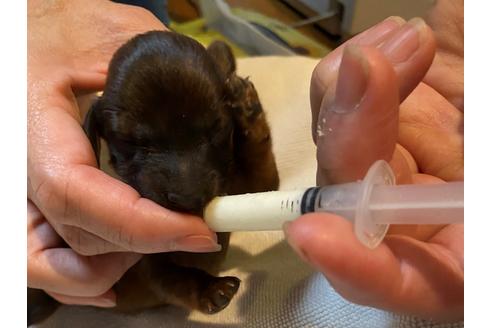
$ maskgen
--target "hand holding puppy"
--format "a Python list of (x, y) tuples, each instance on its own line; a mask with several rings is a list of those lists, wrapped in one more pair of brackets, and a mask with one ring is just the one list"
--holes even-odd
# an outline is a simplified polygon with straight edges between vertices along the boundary
[[(202, 252), (217, 249), (216, 236), (199, 218), (170, 211), (149, 200), (141, 198), (137, 192), (127, 185), (108, 176), (98, 169), (92, 148), (81, 126), (81, 114), (75, 100), (77, 95), (104, 88), (108, 63), (114, 51), (134, 35), (150, 30), (165, 30), (164, 26), (150, 13), (137, 7), (121, 5), (106, 1), (61, 1), (52, 2), (36, 1), (28, 2), (28, 226), (28, 286), (45, 290), (62, 303), (110, 306), (115, 305), (115, 296), (110, 288), (126, 270), (140, 259), (139, 253), (163, 252), (176, 250)], [(140, 225), (134, 224), (136, 217)]]

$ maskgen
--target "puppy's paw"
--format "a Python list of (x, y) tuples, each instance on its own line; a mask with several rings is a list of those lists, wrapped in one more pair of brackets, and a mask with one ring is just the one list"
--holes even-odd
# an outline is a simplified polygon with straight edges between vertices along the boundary
[(243, 87), (237, 100), (229, 105), (233, 115), (236, 127), (236, 132), (241, 136), (240, 139), (257, 144), (266, 143), (270, 141), (270, 130), (261, 104), (255, 89), (251, 82), (240, 78), (236, 78), (242, 81)]
[(230, 302), (233, 297), (236, 293), (240, 285), (240, 280), (235, 277), (227, 276), (229, 277), (222, 277), (214, 278), (209, 284), (203, 291), (200, 296), (199, 306), (199, 310), (204, 313), (211, 314), (217, 313), (225, 308)]
[(234, 90), (232, 93), (230, 105), (235, 120), (244, 128), (246, 128), (254, 123), (259, 116), (263, 111), (258, 95), (251, 81), (235, 76), (230, 78), (231, 89)]

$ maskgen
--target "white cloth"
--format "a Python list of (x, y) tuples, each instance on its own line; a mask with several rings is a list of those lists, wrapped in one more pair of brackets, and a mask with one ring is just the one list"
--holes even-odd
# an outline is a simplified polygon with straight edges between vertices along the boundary
[[(242, 281), (241, 287), (229, 306), (217, 315), (207, 315), (172, 307), (153, 309), (137, 314), (129, 315), (88, 307), (63, 306), (39, 327), (103, 327), (107, 328), (116, 327), (187, 327), (191, 328), (208, 327), (216, 328), (229, 327), (339, 327), (352, 328), (413, 327), (454, 328), (463, 327), (463, 323), (437, 325), (423, 320), (395, 315), (387, 312), (353, 304), (341, 298), (321, 275), (315, 272), (298, 258), (284, 241), (282, 232), (243, 232), (231, 234), (231, 243), (222, 275), (238, 276)], [(311, 115), (309, 101), (309, 86), (311, 73), (318, 60), (301, 57), (259, 57), (238, 60), (238, 71), (240, 76), (250, 76), (256, 87), (271, 125), (274, 150), (280, 174), (280, 190), (295, 189), (314, 185), (316, 169), (315, 148), (311, 138)]]

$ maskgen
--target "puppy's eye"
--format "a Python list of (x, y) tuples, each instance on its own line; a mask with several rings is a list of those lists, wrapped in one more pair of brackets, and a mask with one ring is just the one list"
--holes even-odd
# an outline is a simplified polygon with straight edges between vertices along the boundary
[(142, 150), (142, 152), (146, 155), (150, 155), (154, 154), (158, 152), (156, 149), (147, 147), (143, 147)]

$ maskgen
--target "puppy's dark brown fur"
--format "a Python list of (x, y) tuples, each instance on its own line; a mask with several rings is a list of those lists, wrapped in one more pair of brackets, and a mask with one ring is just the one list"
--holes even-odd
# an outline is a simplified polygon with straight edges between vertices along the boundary
[[(141, 195), (154, 201), (167, 208), (201, 215), (204, 207), (212, 198), (218, 195), (275, 190), (278, 186), (278, 176), (271, 148), (270, 132), (259, 99), (251, 82), (236, 75), (235, 61), (230, 49), (225, 43), (215, 42), (207, 50), (197, 42), (185, 36), (169, 32), (153, 31), (135, 37), (117, 51), (112, 59), (104, 92), (88, 113), (84, 127), (98, 156), (100, 137), (108, 144), (111, 165), (122, 179), (136, 189)], [(223, 247), (222, 252), (209, 254), (167, 253), (147, 255), (124, 275), (116, 285), (118, 309), (128, 311), (168, 304), (173, 304), (214, 314), (226, 307), (239, 287), (239, 279), (232, 277), (216, 277), (227, 248), (229, 234), (219, 234), (219, 241)]]

